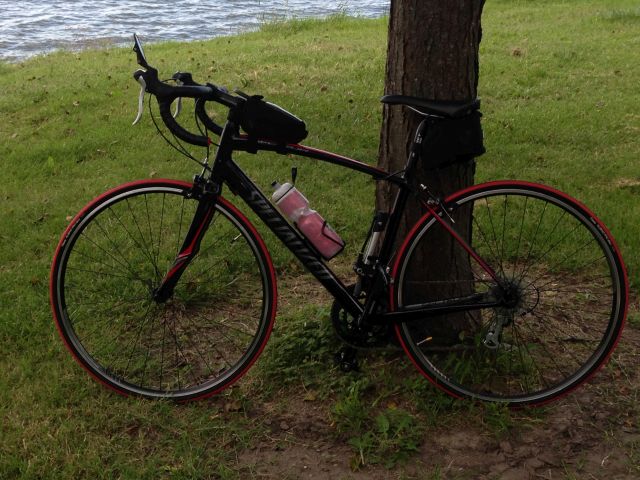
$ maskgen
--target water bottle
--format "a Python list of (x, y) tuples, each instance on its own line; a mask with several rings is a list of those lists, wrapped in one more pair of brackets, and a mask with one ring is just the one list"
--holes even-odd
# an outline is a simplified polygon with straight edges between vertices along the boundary
[(295, 224), (298, 229), (306, 238), (326, 260), (330, 260), (343, 250), (345, 243), (341, 238), (328, 224), (318, 212), (309, 208), (309, 203), (305, 196), (290, 183), (285, 183), (281, 185), (277, 182), (272, 182), (273, 191), (272, 200), (287, 218)]

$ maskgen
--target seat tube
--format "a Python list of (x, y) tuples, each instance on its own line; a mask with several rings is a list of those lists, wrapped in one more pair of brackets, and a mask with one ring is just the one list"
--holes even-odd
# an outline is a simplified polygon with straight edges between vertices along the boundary
[(416, 163), (420, 155), (419, 149), (421, 148), (428, 125), (428, 119), (424, 118), (419, 125), (416, 130), (415, 136), (410, 149), (409, 157), (406, 164), (405, 169), (405, 177), (411, 174), (416, 165)]
[(379, 257), (384, 262), (388, 262), (392, 253), (396, 238), (396, 234), (410, 193), (408, 182), (416, 165), (417, 160), (419, 156), (419, 150), (421, 147), (428, 124), (427, 119), (423, 119), (417, 128), (414, 139), (411, 146), (409, 154), (402, 177), (403, 183), (399, 188), (391, 210), (382, 246), (381, 245)]

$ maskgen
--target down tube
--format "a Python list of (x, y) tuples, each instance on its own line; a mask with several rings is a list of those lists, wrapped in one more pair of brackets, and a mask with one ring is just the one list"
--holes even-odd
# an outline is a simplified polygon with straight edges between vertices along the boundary
[(233, 192), (241, 197), (247, 204), (269, 228), (335, 298), (346, 310), (356, 318), (362, 314), (363, 308), (350, 294), (342, 283), (324, 263), (317, 253), (308, 246), (307, 242), (284, 218), (271, 204), (258, 188), (240, 169), (235, 163), (229, 160), (225, 164), (225, 180)]

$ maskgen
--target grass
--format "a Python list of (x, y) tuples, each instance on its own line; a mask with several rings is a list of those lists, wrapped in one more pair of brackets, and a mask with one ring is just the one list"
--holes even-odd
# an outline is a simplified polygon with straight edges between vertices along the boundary
[[(95, 383), (70, 360), (53, 327), (48, 302), (48, 271), (54, 248), (70, 217), (97, 194), (122, 182), (151, 176), (190, 179), (197, 169), (165, 145), (154, 132), (147, 109), (141, 125), (131, 127), (136, 107), (137, 86), (130, 76), (137, 66), (129, 49), (109, 49), (72, 53), (62, 52), (16, 64), (0, 64), (0, 110), (5, 118), (0, 128), (0, 284), (0, 413), (0, 477), (10, 478), (243, 478), (239, 455), (264, 440), (263, 405), (286, 410), (290, 398), (309, 396), (311, 405), (334, 412), (336, 441), (354, 445), (354, 465), (405, 461), (430, 430), (457, 423), (463, 417), (495, 438), (523, 426), (500, 409), (489, 410), (483, 423), (477, 410), (439, 395), (414, 373), (412, 365), (396, 356), (372, 355), (363, 361), (363, 374), (342, 375), (331, 365), (336, 344), (327, 325), (329, 300), (309, 289), (299, 296), (280, 285), (281, 306), (271, 342), (247, 378), (232, 390), (206, 402), (182, 406), (120, 398)], [(513, 177), (550, 184), (584, 201), (611, 229), (625, 257), (635, 292), (640, 276), (639, 236), (640, 194), (640, 115), (634, 107), (640, 104), (639, 13), (634, 0), (538, 1), (494, 0), (485, 7), (480, 86), (487, 153), (478, 163), (477, 181)], [(178, 69), (193, 72), (194, 78), (262, 94), (306, 120), (311, 134), (305, 142), (375, 164), (383, 87), (386, 21), (339, 17), (326, 21), (309, 20), (269, 25), (259, 32), (189, 44), (170, 43), (146, 46), (148, 58), (166, 77)], [(365, 177), (311, 161), (299, 161), (298, 186), (348, 242), (348, 249), (332, 263), (345, 273), (361, 242), (373, 209), (373, 184)], [(237, 159), (267, 191), (270, 181), (287, 179), (294, 160), (274, 155), (256, 156), (245, 154)], [(301, 267), (262, 229), (284, 284), (300, 284)], [(398, 442), (399, 434), (417, 427), (421, 437)], [(358, 419), (351, 409), (362, 408), (360, 424), (348, 424)], [(352, 393), (367, 378), (367, 390)], [(441, 478), (441, 468), (436, 468), (431, 478)]]

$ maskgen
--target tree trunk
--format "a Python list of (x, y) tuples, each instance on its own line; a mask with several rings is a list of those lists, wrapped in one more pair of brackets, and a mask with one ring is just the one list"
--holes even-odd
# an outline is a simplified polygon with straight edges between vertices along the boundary
[[(484, 0), (392, 0), (391, 5), (385, 89), (385, 94), (401, 94), (435, 100), (469, 100), (476, 97), (479, 71), (478, 53), (481, 35), (480, 21)], [(408, 109), (397, 106), (385, 106), (381, 134), (378, 166), (389, 171), (401, 170), (408, 157), (411, 140), (421, 117)], [(418, 164), (419, 181), (426, 184), (436, 192), (444, 194), (473, 183), (473, 161), (466, 165), (457, 165), (425, 174), (425, 166)], [(377, 203), (380, 209), (388, 210), (393, 200), (390, 184), (380, 183), (377, 192)], [(416, 201), (410, 208), (404, 223), (405, 228), (410, 227), (419, 216), (420, 208)]]
[[(385, 94), (401, 94), (433, 100), (470, 100), (476, 98), (479, 72), (478, 54), (481, 35), (480, 19), (485, 0), (391, 0)], [(378, 166), (390, 172), (402, 170), (408, 157), (414, 133), (422, 117), (404, 106), (385, 106), (380, 141)], [(415, 174), (410, 180), (413, 185), (426, 184), (431, 192), (440, 197), (473, 184), (475, 164), (473, 160), (437, 169), (430, 169), (429, 159), (420, 159)], [(425, 272), (448, 272), (452, 275), (462, 275), (452, 270), (452, 265), (466, 264), (466, 276), (470, 276), (469, 259), (453, 253), (456, 249), (451, 238), (445, 235), (435, 235), (435, 242), (420, 257), (420, 269)], [(424, 213), (422, 206), (415, 198), (410, 198), (397, 237), (397, 242), (401, 241), (411, 227)], [(395, 188), (385, 182), (380, 182), (376, 192), (377, 210), (389, 211), (395, 197)], [(457, 225), (462, 235), (470, 239), (472, 229), (463, 227), (466, 221)], [(431, 291), (430, 296), (441, 297), (447, 293)], [(456, 323), (456, 319), (448, 318), (446, 324)], [(422, 294), (421, 301), (429, 300)]]

